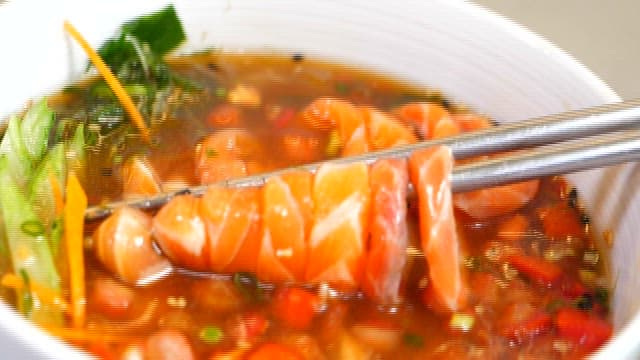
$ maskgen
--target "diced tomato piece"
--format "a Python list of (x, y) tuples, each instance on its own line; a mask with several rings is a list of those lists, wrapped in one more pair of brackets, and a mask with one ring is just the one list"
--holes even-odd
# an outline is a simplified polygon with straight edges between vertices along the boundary
[(585, 227), (581, 222), (577, 211), (563, 202), (556, 205), (539, 210), (539, 215), (542, 221), (543, 228), (545, 235), (551, 238), (561, 238), (569, 236), (577, 237), (584, 236), (585, 232)]
[(476, 272), (471, 274), (470, 279), (470, 283), (472, 290), (472, 294), (479, 300), (485, 303), (494, 303), (498, 300), (499, 292), (499, 288), (497, 278), (491, 274), (486, 272)]
[(552, 325), (552, 318), (549, 314), (538, 311), (532, 314), (522, 321), (505, 326), (501, 330), (502, 335), (507, 338), (518, 342), (522, 342), (537, 335), (550, 330)]
[(90, 354), (95, 355), (96, 358), (106, 360), (114, 360), (117, 358), (113, 352), (110, 348), (108, 344), (101, 342), (94, 342), (87, 345), (87, 350)]
[(275, 343), (266, 343), (261, 345), (252, 353), (248, 356), (248, 360), (272, 360), (276, 359), (281, 360), (303, 360), (302, 356), (295, 350), (287, 346), (281, 344)]
[(583, 295), (588, 291), (585, 285), (579, 281), (575, 279), (567, 279), (562, 282), (561, 288), (562, 290), (562, 294), (567, 297), (573, 299)]
[(283, 108), (275, 118), (273, 121), (274, 126), (277, 128), (283, 128), (289, 125), (291, 122), (295, 117), (296, 113), (295, 109), (291, 108)]
[(499, 239), (513, 242), (521, 239), (524, 234), (529, 226), (529, 221), (524, 215), (520, 214), (516, 214), (503, 222), (498, 226), (497, 235)]
[(207, 122), (210, 126), (215, 127), (232, 127), (236, 128), (242, 126), (241, 112), (239, 108), (233, 105), (229, 104), (223, 104), (216, 107), (211, 111), (207, 117)]
[(546, 285), (550, 285), (558, 281), (562, 277), (563, 271), (561, 267), (556, 264), (546, 261), (536, 257), (524, 255), (518, 255), (514, 254), (509, 256), (507, 261), (515, 268), (526, 276), (536, 281), (542, 282)]
[(561, 336), (584, 346), (586, 351), (594, 350), (608, 340), (612, 334), (612, 325), (605, 320), (600, 318), (572, 308), (563, 308), (558, 311), (555, 321), (558, 331)]
[(276, 293), (273, 300), (273, 315), (280, 321), (292, 328), (302, 330), (309, 327), (315, 315), (317, 306), (319, 301), (316, 295), (309, 291), (298, 288), (285, 288)]
[(129, 312), (135, 298), (135, 294), (134, 290), (121, 283), (111, 279), (105, 278), (95, 279), (89, 300), (90, 302), (89, 306), (94, 306), (101, 312), (108, 316), (115, 318), (126, 316)]
[(269, 325), (269, 322), (264, 315), (258, 312), (251, 311), (233, 317), (228, 325), (229, 325), (228, 329), (229, 336), (234, 338), (239, 342), (255, 343), (258, 337), (262, 336), (266, 331)]
[(175, 330), (168, 329), (166, 330), (161, 330), (151, 335), (147, 340), (145, 346), (145, 358), (161, 360), (179, 359), (186, 360), (190, 360), (195, 358), (192, 348), (187, 337), (183, 334)]

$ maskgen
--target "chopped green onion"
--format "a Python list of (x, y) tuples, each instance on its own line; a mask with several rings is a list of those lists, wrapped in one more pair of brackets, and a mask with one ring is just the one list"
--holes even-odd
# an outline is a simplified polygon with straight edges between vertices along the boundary
[(199, 338), (204, 342), (208, 344), (214, 344), (218, 343), (223, 339), (224, 335), (223, 330), (216, 326), (205, 326), (200, 330), (199, 334)]
[(23, 290), (21, 294), (21, 310), (26, 316), (30, 316), (33, 308), (33, 298), (30, 290), (31, 286), (30, 285), (30, 281), (29, 277), (27, 273), (24, 269), (20, 269), (19, 273), (24, 285)]
[(215, 89), (215, 95), (218, 97), (222, 97), (220, 98), (226, 97), (227, 92), (226, 88), (222, 87), (219, 87)]
[(24, 222), (23, 222), (21, 226), (21, 231), (27, 235), (35, 237), (44, 235), (45, 231), (45, 229), (42, 223), (38, 220), (28, 220)]
[(218, 156), (218, 152), (214, 149), (208, 148), (206, 150), (206, 154), (207, 158), (212, 158)]
[(463, 313), (454, 313), (451, 318), (449, 324), (451, 328), (465, 332), (470, 331), (474, 325), (475, 319), (472, 315)]
[(423, 346), (424, 344), (424, 340), (422, 336), (412, 333), (405, 333), (403, 336), (403, 340), (405, 344), (412, 347), (419, 348)]
[(348, 85), (344, 83), (338, 82), (335, 86), (337, 93), (341, 95), (346, 95), (349, 91), (350, 90)]

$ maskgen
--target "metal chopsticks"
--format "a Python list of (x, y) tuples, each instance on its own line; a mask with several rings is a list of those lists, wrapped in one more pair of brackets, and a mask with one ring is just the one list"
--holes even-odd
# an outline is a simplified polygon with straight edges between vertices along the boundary
[[(452, 175), (453, 190), (459, 192), (550, 175), (567, 173), (629, 161), (640, 160), (640, 131), (633, 128), (640, 128), (640, 99), (631, 101), (605, 105), (512, 123), (448, 138), (437, 139), (351, 157), (329, 160), (334, 163), (361, 161), (370, 163), (379, 158), (405, 157), (415, 150), (437, 145), (445, 145), (450, 147), (456, 160), (487, 154), (542, 145), (546, 145), (514, 155), (456, 166)], [(194, 187), (174, 193), (165, 193), (141, 200), (116, 202), (87, 209), (84, 217), (89, 221), (99, 219), (109, 215), (116, 208), (125, 205), (146, 209), (159, 207), (178, 194), (189, 193), (200, 195), (206, 191), (207, 185)], [(261, 186), (266, 178), (294, 169), (299, 170), (314, 171), (321, 163), (315, 163), (263, 174), (228, 180), (218, 184), (225, 186)]]

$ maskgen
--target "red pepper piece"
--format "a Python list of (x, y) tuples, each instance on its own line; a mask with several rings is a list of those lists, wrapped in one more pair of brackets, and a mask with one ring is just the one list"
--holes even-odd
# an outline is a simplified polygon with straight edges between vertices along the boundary
[(535, 312), (526, 319), (518, 323), (507, 326), (502, 329), (501, 334), (508, 339), (516, 341), (520, 343), (539, 334), (543, 333), (551, 329), (552, 323), (552, 318), (549, 314), (542, 312)]
[(542, 221), (543, 229), (546, 236), (550, 238), (563, 238), (568, 236), (579, 237), (584, 236), (585, 232), (585, 226), (581, 223), (578, 212), (575, 209), (571, 208), (563, 202), (540, 210), (539, 215)]
[(515, 268), (526, 276), (536, 281), (542, 282), (546, 285), (550, 285), (558, 281), (562, 277), (563, 271), (561, 267), (556, 264), (552, 263), (536, 257), (524, 255), (510, 255), (507, 261)]
[(300, 288), (286, 288), (276, 292), (273, 301), (273, 313), (274, 317), (288, 326), (295, 329), (302, 330), (306, 329), (310, 326), (315, 314), (318, 303), (318, 298), (314, 293)]
[(555, 321), (556, 326), (560, 335), (565, 338), (583, 346), (586, 351), (594, 350), (608, 340), (612, 334), (612, 325), (603, 319), (572, 308), (563, 308), (558, 311)]

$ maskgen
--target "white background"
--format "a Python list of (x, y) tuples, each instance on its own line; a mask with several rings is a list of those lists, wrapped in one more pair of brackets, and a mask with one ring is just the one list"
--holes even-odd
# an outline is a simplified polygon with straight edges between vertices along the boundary
[(589, 68), (608, 84), (624, 99), (640, 98), (640, 1), (636, 0), (520, 0), (476, 0), (475, 2), (526, 26), (562, 48)]

